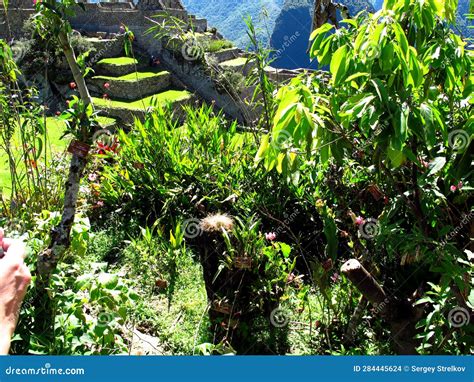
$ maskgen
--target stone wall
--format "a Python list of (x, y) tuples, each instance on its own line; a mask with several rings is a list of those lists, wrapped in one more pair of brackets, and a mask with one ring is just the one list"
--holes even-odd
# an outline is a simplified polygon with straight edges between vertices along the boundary
[(30, 18), (35, 12), (33, 9), (27, 9), (11, 8), (8, 10), (8, 14), (5, 14), (3, 7), (0, 11), (0, 38), (8, 40), (17, 39), (25, 36), (25, 33), (23, 29), (24, 22)]
[[(85, 10), (77, 9), (76, 14), (70, 21), (73, 28), (81, 32), (103, 32), (107, 34), (119, 33), (122, 23), (135, 33), (135, 47), (146, 55), (159, 57), (162, 63), (173, 75), (173, 81), (176, 81), (192, 90), (208, 103), (214, 103), (228, 115), (244, 124), (250, 123), (255, 117), (254, 112), (245, 104), (243, 95), (232, 95), (220, 89), (206, 71), (204, 66), (197, 62), (186, 60), (180, 55), (181, 48), (176, 51), (165, 48), (163, 40), (155, 38), (152, 34), (146, 34), (147, 30), (154, 25), (153, 18), (165, 7), (172, 7), (166, 9), (166, 13), (189, 23), (198, 31), (207, 31), (207, 21), (197, 19), (186, 12), (179, 0), (141, 0), (136, 7), (129, 3), (104, 3), (100, 4), (83, 3)], [(0, 19), (0, 38), (19, 38), (22, 34), (21, 26), (34, 12), (33, 8), (28, 9), (20, 7), (30, 6), (30, 0), (12, 0), (12, 5), (8, 13), (7, 19), (3, 14), (5, 23), (1, 24), (1, 15)], [(294, 77), (297, 73), (269, 68), (268, 73), (271, 78), (278, 82), (284, 81)], [(109, 49), (113, 49), (105, 43), (106, 53), (115, 56)]]

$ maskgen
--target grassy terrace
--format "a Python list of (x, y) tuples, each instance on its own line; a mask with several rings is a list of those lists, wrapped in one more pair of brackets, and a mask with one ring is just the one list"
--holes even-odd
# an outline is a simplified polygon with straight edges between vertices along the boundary
[(138, 80), (155, 77), (167, 76), (170, 73), (166, 71), (155, 71), (157, 72), (149, 71), (144, 72), (135, 72), (125, 75), (119, 77), (107, 76), (96, 76), (92, 78), (98, 80), (111, 81), (115, 81), (134, 82)]
[[(52, 154), (63, 152), (66, 148), (70, 140), (70, 137), (61, 138), (65, 130), (65, 122), (58, 118), (54, 117), (48, 117), (46, 121), (47, 141), (48, 149)], [(8, 163), (8, 158), (3, 148), (0, 148), (0, 189), (10, 189), (11, 183), (9, 168)], [(115, 120), (111, 118), (99, 116), (98, 120), (101, 126), (105, 128), (114, 124)], [(13, 146), (19, 148), (21, 144), (19, 132), (17, 131), (13, 140)], [(23, 165), (20, 161), (20, 171)]]
[[(61, 139), (65, 129), (64, 121), (57, 119), (59, 118), (49, 117), (46, 122), (46, 126), (48, 137), (47, 139), (48, 143), (48, 149), (53, 153), (59, 153), (65, 149), (69, 141), (68, 139)], [(11, 185), (10, 180), (10, 175), (8, 163), (8, 158), (3, 148), (0, 148), (0, 189), (4, 188), (9, 189)], [(18, 148), (18, 153), (21, 144), (20, 133), (17, 131), (13, 139), (13, 146)]]
[(112, 65), (117, 66), (130, 65), (134, 65), (138, 64), (138, 60), (134, 59), (135, 58), (123, 57), (120, 57), (116, 58), (108, 58), (100, 60), (97, 64), (100, 65)]
[(221, 63), (221, 65), (228, 67), (238, 67), (246, 64), (247, 62), (247, 58), (245, 57), (240, 57)]
[(156, 100), (157, 103), (161, 104), (172, 103), (185, 100), (191, 98), (191, 93), (187, 91), (175, 90), (169, 90), (164, 92), (144, 98), (140, 100), (134, 101), (119, 101), (109, 100), (101, 98), (93, 98), (93, 101), (96, 106), (104, 108), (117, 108), (133, 110), (143, 110), (153, 105), (153, 101)]

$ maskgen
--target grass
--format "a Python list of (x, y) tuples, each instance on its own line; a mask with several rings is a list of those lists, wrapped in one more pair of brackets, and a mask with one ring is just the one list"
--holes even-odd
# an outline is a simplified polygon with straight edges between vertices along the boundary
[[(64, 121), (62, 121), (54, 117), (48, 117), (46, 121), (46, 127), (48, 134), (48, 148), (51, 153), (58, 153), (65, 150), (68, 143), (68, 139), (61, 139), (65, 129)], [(11, 186), (11, 179), (8, 164), (8, 157), (5, 151), (0, 147), (0, 189), (9, 189)], [(18, 148), (17, 152), (20, 152), (19, 148), (20, 146), (20, 136), (18, 131), (17, 131), (13, 140), (13, 145)]]
[(233, 44), (229, 41), (225, 40), (211, 40), (208, 45), (206, 51), (212, 53), (227, 49), (233, 48)]
[(247, 62), (247, 58), (245, 57), (240, 57), (227, 61), (223, 62), (220, 64), (221, 66), (230, 67), (238, 67), (246, 64)]
[[(63, 152), (66, 148), (71, 138), (66, 137), (62, 139), (61, 138), (65, 130), (65, 122), (55, 117), (48, 117), (46, 120), (46, 127), (48, 134), (47, 142), (48, 144), (48, 149), (50, 153), (55, 154)], [(11, 178), (8, 163), (8, 157), (5, 151), (0, 147), (0, 189), (10, 189), (11, 185)], [(99, 116), (98, 119), (100, 125), (104, 128), (114, 125), (117, 121), (115, 119), (103, 116)], [(14, 140), (14, 147), (18, 148), (17, 152), (19, 153), (20, 139), (19, 133), (17, 130)], [(23, 163), (21, 163), (20, 171), (23, 171)]]
[(103, 116), (99, 116), (98, 115), (97, 120), (102, 128), (106, 128), (112, 126), (116, 124), (116, 119), (109, 117)]
[(100, 60), (97, 64), (98, 65), (107, 65), (120, 66), (133, 65), (137, 65), (139, 61), (133, 58), (125, 57), (119, 57), (117, 58), (108, 58)]
[(101, 98), (93, 98), (94, 105), (105, 108), (117, 108), (133, 110), (143, 110), (150, 106), (153, 106), (153, 101), (155, 101), (159, 104), (165, 104), (169, 102), (172, 103), (185, 100), (191, 98), (191, 93), (187, 91), (175, 90), (169, 90), (164, 92), (144, 98), (140, 100), (132, 101), (119, 101), (109, 100)]
[(222, 62), (221, 65), (228, 66), (238, 66), (245, 65), (247, 62), (247, 58), (245, 57), (239, 57), (234, 59)]
[(196, 39), (199, 45), (201, 45), (206, 52), (211, 53), (217, 52), (226, 49), (232, 48), (234, 47), (233, 43), (227, 40), (223, 39), (214, 39), (212, 33), (205, 32), (207, 33), (189, 33), (185, 36), (190, 39)]
[(152, 71), (148, 71), (144, 72), (135, 72), (125, 75), (119, 77), (107, 76), (96, 76), (91, 79), (97, 80), (114, 81), (120, 81), (133, 82), (139, 80), (148, 78), (166, 76), (170, 74), (169, 72), (165, 71), (154, 72)]

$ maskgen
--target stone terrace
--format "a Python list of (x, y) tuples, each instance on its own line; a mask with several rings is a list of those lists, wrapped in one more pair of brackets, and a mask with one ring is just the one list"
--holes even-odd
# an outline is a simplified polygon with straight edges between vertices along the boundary
[[(132, 92), (123, 92), (130, 89), (130, 85), (133, 81), (132, 71), (125, 66), (118, 68), (124, 72), (111, 73), (103, 78), (99, 76), (88, 83), (92, 91), (99, 94), (104, 81), (111, 83), (110, 96), (119, 99), (121, 103), (115, 105), (114, 116), (122, 118), (137, 105), (127, 106), (126, 102), (147, 96), (167, 88), (172, 84), (178, 84), (178, 88), (195, 93), (201, 99), (209, 103), (213, 102), (228, 115), (245, 124), (250, 123), (255, 117), (245, 101), (252, 93), (252, 89), (243, 89), (241, 94), (233, 95), (221, 90), (198, 61), (188, 60), (178, 53), (182, 49), (170, 49), (167, 39), (159, 39), (146, 33), (152, 26), (170, 16), (182, 20), (189, 29), (193, 29), (195, 33), (210, 39), (222, 39), (218, 32), (209, 33), (207, 19), (200, 19), (188, 13), (179, 0), (141, 0), (135, 5), (131, 2), (92, 3), (81, 1), (84, 10), (77, 9), (75, 16), (70, 19), (72, 27), (85, 36), (99, 40), (95, 42), (102, 47), (94, 64), (101, 59), (117, 57), (117, 52), (112, 52), (119, 47), (117, 36), (121, 25), (126, 25), (135, 35), (134, 45), (144, 56), (159, 58), (162, 74), (150, 72), (137, 80), (134, 89), (146, 89), (140, 93), (140, 97)], [(0, 37), (10, 40), (22, 37), (22, 24), (34, 13), (33, 0), (10, 0), (8, 14), (0, 10)], [(246, 62), (246, 53), (237, 48), (228, 48), (209, 54), (205, 53), (206, 58), (212, 56), (218, 71), (231, 71), (240, 72), (245, 76), (253, 66)], [(267, 72), (273, 80), (280, 82), (295, 76), (296, 72), (283, 71), (269, 67)], [(165, 93), (171, 99), (176, 99), (180, 102), (180, 94)], [(97, 103), (104, 107), (102, 100), (98, 97)], [(186, 95), (185, 99), (193, 99)]]

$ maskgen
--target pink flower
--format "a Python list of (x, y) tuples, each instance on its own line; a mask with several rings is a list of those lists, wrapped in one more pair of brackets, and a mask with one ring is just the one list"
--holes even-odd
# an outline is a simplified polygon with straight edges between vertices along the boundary
[(100, 200), (96, 203), (96, 207), (97, 207), (99, 208), (104, 206), (104, 202)]
[(459, 190), (463, 187), (463, 183), (464, 182), (460, 181), (457, 186), (457, 187)]
[(457, 188), (455, 185), (451, 185), (450, 188), (451, 191), (454, 192), (458, 189)]
[(266, 240), (270, 241), (274, 241), (276, 238), (276, 233), (274, 232), (268, 232), (270, 233), (265, 233), (265, 236)]
[(108, 99), (109, 98), (108, 94), (103, 94), (103, 99)]
[(355, 223), (357, 225), (362, 225), (364, 223), (364, 219), (360, 216), (358, 216), (357, 218), (356, 216)]
[(97, 179), (97, 174), (93, 173), (89, 174), (88, 178), (90, 182), (95, 182)]
[(107, 83), (104, 83), (103, 87), (108, 90), (110, 87), (110, 83), (106, 82)]
[(339, 274), (337, 273), (335, 273), (329, 278), (335, 283), (341, 280), (341, 278)]

